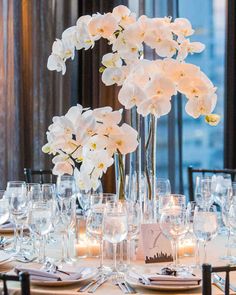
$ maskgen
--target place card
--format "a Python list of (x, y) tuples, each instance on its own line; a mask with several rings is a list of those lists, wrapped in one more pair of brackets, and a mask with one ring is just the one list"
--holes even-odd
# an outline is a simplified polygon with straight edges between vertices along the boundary
[(170, 241), (165, 237), (161, 231), (160, 227), (158, 223), (154, 223), (156, 224), (142, 224), (141, 227), (141, 238), (143, 245), (143, 255), (145, 259), (145, 263), (154, 263), (169, 262), (173, 261), (172, 250)]

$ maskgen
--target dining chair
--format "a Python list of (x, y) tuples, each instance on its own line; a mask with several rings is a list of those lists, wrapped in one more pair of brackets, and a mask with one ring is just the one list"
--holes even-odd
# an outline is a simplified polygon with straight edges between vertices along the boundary
[(0, 281), (3, 281), (3, 289), (1, 293), (3, 295), (8, 295), (10, 294), (8, 290), (7, 283), (7, 282), (12, 281), (16, 281), (20, 282), (21, 286), (21, 295), (30, 295), (30, 283), (29, 274), (26, 272), (22, 272), (18, 274), (20, 275), (9, 275), (4, 273), (0, 273)]
[(52, 170), (44, 170), (42, 169), (36, 170), (29, 168), (24, 168), (24, 174), (26, 183), (32, 183), (37, 182), (41, 184), (46, 183), (54, 183), (55, 181), (54, 177), (52, 173)]
[(200, 175), (200, 176), (204, 177), (208, 175), (221, 174), (230, 174), (233, 182), (236, 178), (236, 169), (207, 169), (197, 168), (193, 168), (193, 166), (189, 166), (188, 169), (188, 187), (189, 197), (189, 201), (194, 201), (194, 176)]
[(211, 295), (212, 293), (212, 273), (217, 273), (222, 272), (226, 273), (225, 278), (226, 279), (224, 279), (220, 277), (219, 276), (220, 280), (217, 280), (217, 284), (213, 278), (213, 282), (219, 286), (221, 288), (225, 295), (229, 295), (230, 293), (230, 289), (232, 288), (230, 285), (230, 272), (235, 271), (236, 271), (236, 266), (229, 266), (231, 265), (223, 266), (213, 267), (209, 264), (203, 264), (202, 267), (202, 295)]

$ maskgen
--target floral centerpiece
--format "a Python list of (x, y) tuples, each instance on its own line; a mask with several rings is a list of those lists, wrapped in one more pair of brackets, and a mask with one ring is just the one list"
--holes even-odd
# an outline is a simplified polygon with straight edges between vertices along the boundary
[[(155, 198), (155, 193), (154, 185), (156, 174), (155, 152), (156, 136), (156, 119), (169, 113), (171, 109), (171, 99), (179, 92), (186, 97), (185, 111), (192, 117), (197, 118), (203, 114), (207, 123), (215, 126), (219, 121), (219, 116), (212, 113), (217, 102), (216, 88), (207, 76), (202, 72), (198, 66), (185, 62), (188, 55), (202, 52), (206, 46), (199, 42), (191, 42), (189, 37), (195, 34), (190, 22), (184, 18), (177, 18), (173, 20), (169, 17), (159, 18), (150, 18), (144, 15), (138, 18), (125, 6), (121, 5), (114, 8), (112, 12), (106, 13), (81, 16), (74, 25), (63, 32), (61, 39), (56, 39), (52, 47), (52, 52), (48, 59), (48, 69), (66, 73), (66, 60), (74, 58), (75, 50), (93, 48), (95, 42), (102, 38), (106, 39), (111, 47), (111, 52), (104, 55), (101, 62), (102, 81), (108, 86), (115, 84), (121, 87), (118, 97), (121, 104), (127, 109), (135, 108), (139, 115), (150, 118), (148, 125), (148, 133), (145, 137), (145, 143), (146, 163), (146, 172), (149, 194), (150, 198)], [(156, 52), (157, 60), (148, 60), (144, 58), (144, 46), (148, 46)]]
[[(113, 163), (113, 157), (114, 153), (118, 153), (119, 157), (132, 152), (136, 149), (138, 144), (137, 137), (137, 131), (124, 122), (121, 126), (122, 110), (112, 111), (112, 107), (105, 107), (92, 110), (88, 109), (83, 109), (82, 105), (77, 105), (70, 108), (68, 112), (63, 116), (57, 116), (52, 119), (53, 123), (48, 127), (47, 138), (48, 142), (43, 147), (43, 152), (54, 155), (52, 162), (54, 163), (53, 174), (57, 175), (70, 174), (74, 174), (76, 180), (78, 185), (81, 190), (89, 191), (91, 188), (96, 189), (102, 176)], [(121, 189), (121, 194), (125, 193)]]

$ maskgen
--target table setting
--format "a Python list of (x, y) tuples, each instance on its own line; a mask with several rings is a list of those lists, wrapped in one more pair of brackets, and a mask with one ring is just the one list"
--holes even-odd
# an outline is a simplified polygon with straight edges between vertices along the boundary
[[(215, 264), (234, 264), (236, 257), (232, 254), (236, 246), (234, 241), (235, 233), (236, 200), (234, 194), (235, 183), (228, 181), (223, 182), (223, 191), (219, 195), (217, 187), (222, 186), (222, 179), (216, 184), (215, 177), (197, 180), (195, 190), (197, 195), (196, 202), (187, 202), (184, 195), (170, 193), (170, 185), (165, 186), (156, 200), (156, 221), (150, 224), (146, 223), (141, 219), (140, 204), (132, 200), (132, 194), (124, 200), (119, 200), (117, 194), (103, 193), (101, 184), (98, 193), (94, 192), (88, 197), (89, 203), (84, 206), (85, 211), (80, 204), (81, 194), (75, 184), (74, 176), (59, 176), (56, 184), (47, 184), (51, 189), (43, 193), (43, 185), (37, 184), (27, 184), (22, 181), (10, 181), (0, 202), (7, 202), (8, 213), (1, 211), (15, 227), (12, 234), (1, 232), (0, 267), (9, 268), (7, 272), (16, 274), (22, 271), (30, 273), (32, 288), (64, 288), (77, 285), (77, 292), (84, 292), (93, 293), (102, 288), (115, 288), (126, 294), (161, 291), (186, 292), (196, 291), (201, 293), (201, 264), (211, 261)], [(84, 255), (77, 246), (80, 235), (97, 240), (99, 247), (99, 252), (95, 253), (96, 257), (92, 257), (91, 252)], [(153, 254), (156, 259), (145, 263), (145, 256)], [(163, 263), (163, 256), (159, 254), (165, 251), (171, 257)], [(147, 239), (143, 232), (154, 232), (157, 234)], [(220, 199), (221, 208), (228, 207), (227, 213), (217, 207)], [(220, 240), (219, 252), (211, 249), (217, 248)], [(154, 252), (147, 251), (147, 247), (153, 248)], [(223, 277), (219, 277), (217, 282), (222, 283)], [(214, 274), (213, 283), (218, 279)], [(209, 253), (208, 244), (210, 244), (211, 253)], [(2, 223), (7, 222), (1, 217)], [(155, 240), (155, 247), (151, 246)], [(47, 289), (49, 293), (55, 291)], [(159, 179), (156, 186), (159, 187)]]

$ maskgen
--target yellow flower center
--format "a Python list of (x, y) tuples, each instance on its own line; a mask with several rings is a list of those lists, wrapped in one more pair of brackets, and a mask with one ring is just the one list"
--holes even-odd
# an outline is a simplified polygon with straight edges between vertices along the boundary
[(92, 149), (96, 149), (97, 147), (96, 143), (92, 143), (91, 145)]
[(103, 169), (105, 165), (103, 164), (105, 163), (99, 163), (98, 167), (99, 169)]

